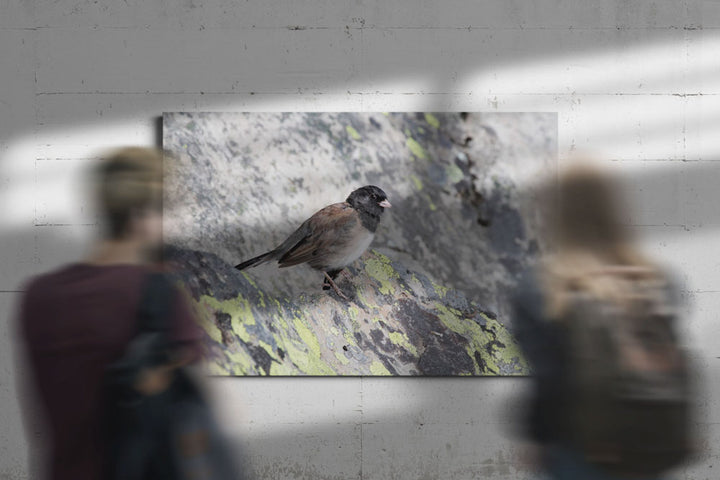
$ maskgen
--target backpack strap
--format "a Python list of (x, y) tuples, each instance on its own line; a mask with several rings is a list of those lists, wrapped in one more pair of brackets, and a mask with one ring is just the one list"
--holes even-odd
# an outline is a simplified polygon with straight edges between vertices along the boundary
[(167, 334), (170, 327), (169, 316), (173, 292), (172, 285), (164, 273), (160, 272), (150, 272), (146, 276), (137, 315), (138, 319), (138, 334), (145, 333), (162, 333)]
[(169, 363), (171, 359), (171, 347), (170, 332), (171, 326), (170, 317), (172, 300), (174, 295), (173, 285), (163, 272), (151, 272), (146, 275), (140, 302), (137, 313), (137, 324), (138, 328), (135, 339), (143, 337), (150, 340), (146, 340), (147, 345), (140, 348), (146, 356), (145, 360), (148, 365), (159, 365)]

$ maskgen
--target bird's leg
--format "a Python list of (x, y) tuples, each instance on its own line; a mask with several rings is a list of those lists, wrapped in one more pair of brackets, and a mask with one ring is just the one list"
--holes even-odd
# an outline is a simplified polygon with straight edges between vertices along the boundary
[(335, 283), (333, 279), (328, 273), (328, 272), (323, 271), (323, 273), (325, 277), (325, 279), (328, 283), (333, 289), (338, 296), (344, 299), (349, 301), (349, 299), (339, 288)]
[[(341, 271), (345, 271), (342, 269), (338, 269), (334, 270), (331, 270), (327, 271), (327, 275), (331, 278), (329, 279), (335, 280)], [(331, 286), (327, 280), (328, 279), (324, 279), (323, 286), (323, 290), (328, 290), (332, 287)]]

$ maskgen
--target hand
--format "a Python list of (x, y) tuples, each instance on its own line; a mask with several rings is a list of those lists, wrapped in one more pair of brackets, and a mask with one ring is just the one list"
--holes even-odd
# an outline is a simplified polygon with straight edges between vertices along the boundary
[(159, 366), (141, 370), (135, 383), (134, 387), (138, 392), (148, 396), (160, 394), (166, 390), (172, 381), (173, 368), (169, 366)]

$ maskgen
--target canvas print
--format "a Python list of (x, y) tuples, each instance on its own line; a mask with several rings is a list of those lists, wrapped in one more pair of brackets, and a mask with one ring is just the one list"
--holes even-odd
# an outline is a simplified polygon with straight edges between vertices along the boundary
[(557, 117), (550, 113), (175, 113), (163, 115), (163, 147), (173, 155), (165, 163), (164, 235), (167, 246), (165, 257), (174, 267), (204, 330), (208, 367), (215, 375), (311, 375), (444, 376), (527, 375), (529, 369), (513, 337), (508, 296), (520, 273), (532, 264), (541, 249), (542, 216), (527, 187), (530, 178), (556, 169)]

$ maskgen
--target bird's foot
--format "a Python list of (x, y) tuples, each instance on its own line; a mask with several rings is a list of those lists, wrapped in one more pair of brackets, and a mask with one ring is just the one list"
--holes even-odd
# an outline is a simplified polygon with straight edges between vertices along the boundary
[(340, 289), (335, 283), (333, 279), (331, 277), (327, 272), (323, 272), (325, 277), (325, 282), (322, 289), (326, 289), (326, 286), (329, 285), (335, 292), (338, 296), (348, 301), (349, 301), (349, 299)]
[[(332, 273), (334, 272), (327, 273), (335, 280), (337, 280), (338, 276), (342, 276), (345, 280), (351, 280), (353, 277), (351, 273), (348, 270), (344, 269), (334, 274)], [(323, 289), (326, 290), (330, 289), (331, 287), (327, 281), (328, 280), (324, 280)]]

